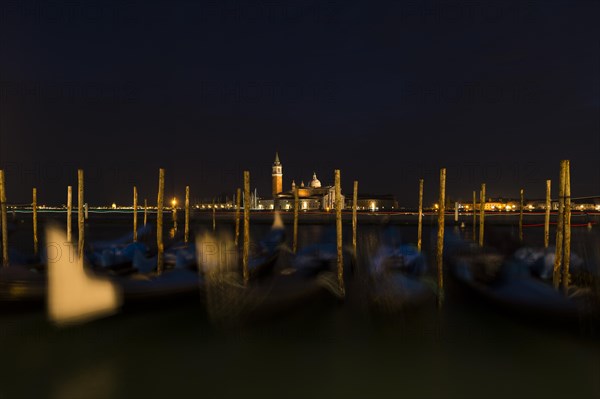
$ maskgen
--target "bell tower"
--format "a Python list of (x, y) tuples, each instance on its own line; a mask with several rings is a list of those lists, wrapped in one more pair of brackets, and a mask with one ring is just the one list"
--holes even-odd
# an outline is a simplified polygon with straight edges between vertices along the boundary
[(278, 152), (276, 151), (275, 160), (272, 167), (272, 194), (274, 199), (277, 195), (283, 191), (282, 182), (283, 173), (282, 172), (282, 167), (281, 163), (279, 159)]

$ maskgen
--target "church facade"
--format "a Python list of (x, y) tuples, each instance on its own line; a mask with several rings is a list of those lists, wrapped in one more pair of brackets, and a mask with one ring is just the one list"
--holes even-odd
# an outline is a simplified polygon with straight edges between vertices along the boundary
[[(335, 187), (332, 185), (323, 186), (314, 171), (312, 178), (306, 186), (303, 180), (298, 186), (294, 180), (292, 180), (290, 189), (286, 191), (283, 190), (283, 168), (277, 152), (272, 167), (272, 199), (262, 199), (258, 201), (258, 209), (273, 209), (290, 210), (294, 208), (294, 191), (297, 189), (299, 200), (299, 210), (325, 210), (327, 211), (335, 209)], [(342, 205), (346, 202), (342, 194)]]

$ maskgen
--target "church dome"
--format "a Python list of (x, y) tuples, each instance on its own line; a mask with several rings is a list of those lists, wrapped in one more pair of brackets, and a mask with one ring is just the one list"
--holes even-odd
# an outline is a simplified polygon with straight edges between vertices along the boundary
[(317, 178), (316, 173), (313, 173), (313, 177), (310, 183), (310, 187), (313, 188), (319, 188), (321, 187), (321, 183)]

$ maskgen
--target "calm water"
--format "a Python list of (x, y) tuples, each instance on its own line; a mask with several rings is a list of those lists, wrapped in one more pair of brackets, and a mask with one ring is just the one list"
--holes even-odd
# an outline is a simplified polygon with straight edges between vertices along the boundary
[[(582, 327), (566, 331), (501, 314), (465, 294), (446, 275), (446, 301), (439, 312), (433, 304), (413, 313), (384, 318), (372, 313), (364, 303), (364, 284), (360, 273), (356, 273), (347, 289), (348, 295), (345, 304), (300, 310), (284, 318), (239, 329), (218, 329), (211, 324), (199, 302), (115, 316), (76, 327), (58, 328), (50, 324), (43, 313), (0, 313), (0, 398), (19, 397), (246, 397), (266, 398), (297, 397), (408, 397), (473, 397), (600, 398), (600, 345), (597, 337)], [(598, 264), (599, 229), (573, 229), (573, 251)], [(88, 235), (89, 239), (110, 237), (129, 231), (128, 221), (91, 220)], [(360, 269), (370, 251), (377, 246), (379, 226), (370, 225), (359, 228)], [(317, 241), (330, 227), (322, 225), (299, 225), (300, 246)], [(11, 238), (13, 245), (26, 249), (30, 246), (29, 221), (24, 221)], [(525, 229), (525, 240), (535, 244), (541, 244), (543, 231), (538, 228)], [(427, 226), (424, 230), (424, 248), (429, 251), (435, 243), (435, 230)], [(399, 226), (406, 240), (415, 242), (416, 226)], [(269, 226), (253, 226), (253, 236), (259, 238)], [(516, 227), (496, 227), (506, 233), (517, 234)], [(220, 224), (217, 228), (232, 230), (232, 225)]]

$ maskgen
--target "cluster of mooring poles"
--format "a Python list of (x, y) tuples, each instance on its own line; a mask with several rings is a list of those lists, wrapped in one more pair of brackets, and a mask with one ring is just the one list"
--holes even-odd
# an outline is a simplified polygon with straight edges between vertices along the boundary
[[(560, 167), (555, 261), (553, 276), (553, 283), (556, 289), (562, 286), (563, 293), (568, 291), (569, 279), (571, 228), (571, 209), (570, 164), (569, 160), (561, 160)], [(250, 191), (250, 171), (243, 171), (243, 196), (241, 188), (237, 188), (235, 200), (235, 245), (238, 245), (240, 233), (240, 212), (243, 198), (242, 269), (244, 284), (249, 281), (250, 219), (251, 196)], [(444, 295), (443, 262), (446, 192), (446, 169), (441, 167), (439, 176), (438, 221), (436, 255), (438, 294), (438, 306), (442, 304)], [(340, 292), (344, 294), (343, 259), (341, 173), (337, 168), (334, 172), (334, 182), (336, 226), (337, 266), (337, 278)], [(482, 182), (479, 194), (479, 203), (477, 203), (477, 193), (473, 190), (472, 219), (472, 232), (473, 240), (478, 242), (480, 247), (484, 246), (485, 209), (486, 203), (486, 184)], [(164, 265), (163, 221), (165, 170), (160, 167), (159, 173), (157, 204), (157, 244), (158, 252), (157, 273), (162, 272)], [(77, 177), (77, 212), (78, 254), (82, 260), (85, 240), (84, 227), (88, 209), (84, 201), (84, 171), (78, 168)], [(9, 262), (8, 247), (6, 187), (4, 170), (0, 170), (0, 197), (2, 248), (2, 265), (7, 266)], [(545, 216), (544, 221), (544, 247), (548, 248), (550, 242), (551, 188), (551, 180), (546, 180)], [(38, 208), (37, 187), (32, 190), (33, 247), (34, 255), (39, 253), (38, 230)], [(352, 251), (355, 258), (357, 245), (357, 215), (358, 181), (354, 181), (352, 207)], [(420, 253), (422, 249), (423, 199), (424, 180), (419, 178), (417, 248)], [(296, 253), (298, 248), (298, 235), (299, 203), (298, 188), (294, 188), (294, 211), (292, 252)], [(190, 186), (185, 186), (185, 217), (184, 242), (189, 243), (190, 223)], [(72, 186), (67, 186), (67, 240), (72, 243)], [(138, 188), (133, 185), (133, 242), (137, 241)], [(523, 242), (524, 189), (520, 188), (518, 234), (519, 240)], [(148, 203), (144, 198), (144, 227), (147, 223)], [(215, 207), (213, 203), (212, 212), (212, 228), (216, 229)], [(479, 234), (477, 234), (477, 208), (479, 208)], [(173, 209), (173, 219), (176, 224), (176, 209), (174, 204)], [(458, 222), (457, 208), (455, 204), (455, 222)]]

